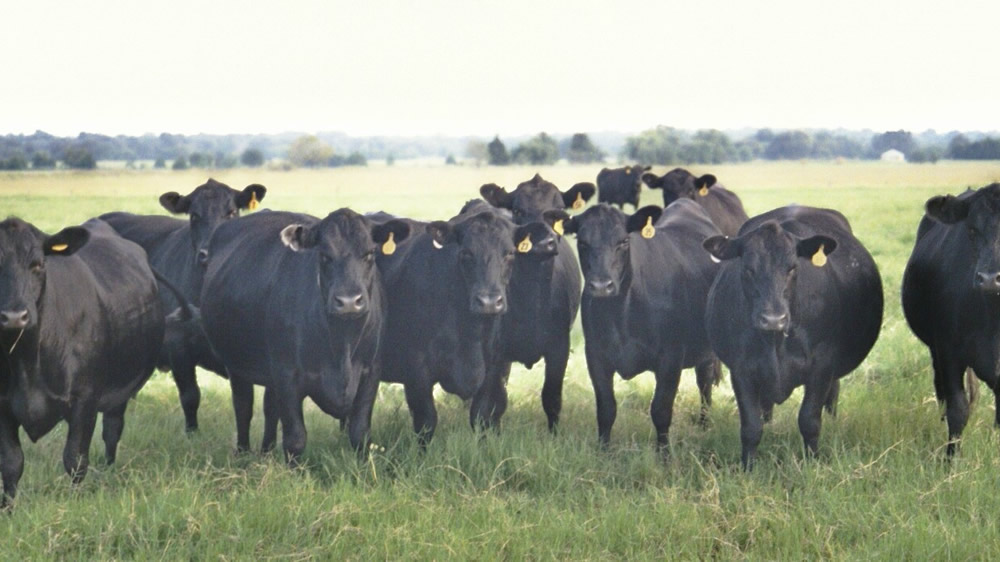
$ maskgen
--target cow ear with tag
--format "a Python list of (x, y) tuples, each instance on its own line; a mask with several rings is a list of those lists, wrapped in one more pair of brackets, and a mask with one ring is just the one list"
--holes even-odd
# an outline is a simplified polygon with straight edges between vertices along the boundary
[(533, 222), (528, 224), (517, 227), (514, 234), (514, 242), (517, 254), (540, 258), (550, 257), (558, 254), (558, 240), (550, 226), (543, 222)]
[(663, 208), (654, 205), (650, 205), (639, 209), (636, 213), (628, 217), (626, 223), (626, 232), (639, 232), (643, 238), (649, 239), (655, 237), (655, 229), (654, 224), (662, 214)]
[(582, 209), (591, 198), (595, 195), (597, 188), (592, 182), (581, 182), (576, 184), (566, 191), (562, 193), (562, 198), (564, 203), (564, 207), (576, 210)]
[(570, 217), (565, 211), (559, 210), (548, 210), (543, 213), (543, 221), (551, 227), (559, 236), (563, 236), (565, 232), (564, 224)]
[(715, 176), (711, 174), (707, 174), (695, 179), (695, 185), (698, 189), (698, 196), (707, 196), (711, 187), (715, 185), (717, 180)]
[(432, 243), (436, 249), (441, 249), (449, 243), (455, 240), (456, 235), (454, 227), (446, 221), (433, 221), (426, 226), (426, 232), (432, 237)]
[(190, 199), (175, 192), (167, 192), (160, 196), (159, 201), (162, 207), (171, 213), (176, 214), (183, 214), (188, 212), (190, 208)]
[(68, 256), (74, 253), (86, 244), (90, 236), (89, 232), (85, 228), (79, 227), (68, 227), (53, 235), (46, 237), (43, 242), (43, 251), (44, 255), (55, 255)]
[(819, 235), (801, 240), (797, 243), (796, 250), (798, 256), (804, 258), (808, 258), (815, 267), (822, 267), (826, 265), (828, 256), (836, 250), (837, 244), (836, 240), (822, 235)]
[(391, 220), (381, 224), (377, 224), (372, 227), (371, 235), (374, 242), (379, 245), (380, 251), (385, 255), (392, 255), (396, 249), (396, 245), (406, 239), (410, 233), (410, 225), (404, 221), (396, 220)]
[(266, 193), (266, 188), (262, 185), (256, 184), (249, 185), (236, 195), (235, 200), (236, 206), (240, 209), (245, 209), (251, 211), (256, 210)]
[(495, 207), (509, 209), (513, 207), (513, 196), (507, 192), (504, 188), (494, 183), (485, 184), (480, 187), (480, 193), (483, 199)]
[(294, 251), (298, 252), (312, 247), (314, 244), (307, 228), (301, 224), (291, 224), (282, 229), (280, 236), (282, 243), (287, 247)]

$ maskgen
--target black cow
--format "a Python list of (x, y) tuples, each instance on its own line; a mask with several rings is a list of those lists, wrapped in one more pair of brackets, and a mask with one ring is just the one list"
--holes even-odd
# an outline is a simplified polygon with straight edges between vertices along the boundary
[(153, 275), (142, 248), (116, 235), (112, 229), (96, 219), (48, 237), (29, 223), (13, 218), (0, 222), (0, 367), (0, 468), (4, 489), (2, 506), (14, 498), (24, 462), (18, 430), (23, 427), (30, 440), (37, 441), (63, 419), (69, 424), (63, 459), (64, 468), (76, 484), (85, 477), (89, 464), (89, 450), (98, 412), (102, 412), (106, 462), (114, 462), (128, 402), (151, 375), (164, 330), (163, 315)]
[(717, 236), (706, 240), (703, 247), (723, 263), (709, 296), (706, 324), (714, 351), (729, 368), (741, 419), (742, 465), (750, 469), (761, 437), (763, 421), (769, 417), (773, 405), (782, 403), (798, 385), (806, 388), (797, 420), (808, 454), (817, 453), (823, 405), (833, 415), (839, 389), (839, 378), (854, 370), (868, 354), (878, 337), (883, 313), (883, 290), (878, 270), (870, 254), (853, 235), (845, 216), (834, 210), (795, 206), (775, 209), (747, 221), (736, 238)]
[[(579, 309), (581, 285), (578, 261), (568, 242), (554, 233), (555, 252), (541, 251), (545, 244), (536, 244), (526, 258), (516, 260), (508, 291), (511, 296), (509, 310), (502, 320), (500, 360), (495, 365), (500, 375), (488, 377), (492, 380), (506, 380), (512, 362), (520, 362), (529, 368), (540, 359), (545, 358), (545, 379), (542, 391), (542, 402), (550, 430), (554, 430), (561, 411), (563, 382), (570, 349), (570, 331)], [(562, 210), (573, 208), (576, 201), (587, 201), (594, 195), (594, 185), (587, 183), (576, 184), (564, 193), (537, 174), (531, 180), (522, 183), (511, 193), (494, 184), (483, 185), (480, 190), (482, 197), (500, 209), (510, 210), (519, 225), (537, 221), (548, 221), (561, 232), (558, 220), (569, 216), (557, 214)]]
[(542, 222), (518, 227), (494, 210), (461, 214), (448, 221), (435, 221), (426, 225), (426, 231), (415, 235), (393, 254), (379, 257), (388, 294), (389, 313), (384, 354), (382, 381), (403, 383), (414, 426), (423, 447), (431, 440), (438, 421), (432, 392), (435, 384), (465, 399), (473, 398), (469, 420), (473, 426), (494, 424), (503, 413), (506, 403), (496, 399), (494, 392), (502, 381), (487, 381), (487, 365), (497, 359), (501, 316), (508, 310), (508, 287), (515, 260), (523, 258), (535, 246), (555, 248), (552, 230)]
[[(222, 183), (211, 179), (185, 196), (171, 191), (160, 196), (160, 204), (171, 213), (189, 215), (188, 221), (157, 215), (137, 215), (121, 212), (108, 213), (99, 217), (111, 225), (120, 235), (142, 246), (148, 255), (151, 266), (170, 281), (195, 305), (199, 304), (203, 269), (200, 263), (206, 259), (208, 242), (214, 229), (224, 222), (239, 215), (240, 210), (254, 209), (265, 196), (266, 188), (258, 184), (251, 184), (239, 192)], [(200, 391), (196, 381), (195, 366), (199, 365), (225, 377), (225, 372), (217, 370), (210, 354), (206, 355), (198, 348), (177, 347), (171, 355), (170, 367), (178, 389), (187, 431), (197, 430), (197, 412), (200, 401)], [(170, 290), (160, 290), (165, 312), (174, 311), (180, 304)]]
[(672, 417), (673, 404), (683, 368), (694, 366), (702, 399), (702, 420), (711, 401), (711, 387), (719, 378), (719, 365), (711, 352), (704, 328), (704, 311), (709, 288), (718, 266), (700, 249), (703, 240), (719, 232), (700, 207), (690, 201), (679, 201), (665, 209), (654, 206), (643, 207), (630, 217), (609, 205), (598, 205), (567, 221), (564, 227), (567, 233), (575, 233), (585, 280), (581, 314), (584, 332), (587, 366), (596, 397), (598, 435), (602, 444), (608, 444), (617, 409), (612, 380), (616, 371), (626, 380), (644, 371), (654, 371), (656, 386), (650, 409), (661, 453), (668, 453), (668, 432)]
[(953, 455), (969, 415), (969, 403), (963, 383), (963, 373), (969, 367), (994, 390), (997, 409), (995, 421), (1000, 426), (1000, 374), (997, 367), (1000, 356), (1000, 182), (975, 190), (970, 190), (958, 196), (936, 196), (926, 202), (926, 214), (919, 224), (916, 243), (903, 275), (902, 300), (904, 314), (913, 332), (930, 350), (934, 374), (934, 382), (937, 400), (945, 403), (949, 434), (948, 455)]
[(394, 252), (396, 243), (409, 236), (409, 225), (397, 220), (378, 225), (349, 209), (339, 209), (321, 220), (308, 215), (285, 212), (258, 213), (219, 226), (211, 239), (202, 295), (202, 319), (209, 342), (229, 371), (237, 426), (237, 448), (248, 450), (254, 384), (266, 386), (265, 409), (279, 416), (283, 434), (282, 445), (289, 463), (296, 463), (307, 443), (301, 403), (307, 395), (326, 413), (347, 422), (349, 439), (355, 448), (362, 451), (367, 444), (372, 408), (376, 395), (380, 368), (377, 354), (383, 339), (386, 300), (375, 254)]
[(637, 209), (641, 190), (641, 178), (643, 173), (649, 170), (650, 166), (627, 166), (620, 168), (612, 169), (604, 168), (597, 174), (598, 202), (618, 205), (622, 210), (627, 202)]
[(653, 189), (662, 189), (664, 205), (668, 205), (678, 198), (685, 198), (693, 200), (700, 204), (724, 236), (735, 236), (748, 217), (738, 196), (717, 183), (715, 175), (707, 174), (697, 177), (685, 169), (677, 168), (660, 177), (652, 173), (646, 173), (642, 175), (643, 182)]

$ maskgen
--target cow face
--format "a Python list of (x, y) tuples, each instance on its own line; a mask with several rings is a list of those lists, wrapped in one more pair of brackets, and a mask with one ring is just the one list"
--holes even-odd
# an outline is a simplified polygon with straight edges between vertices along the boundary
[(926, 211), (929, 216), (945, 224), (964, 226), (976, 255), (976, 263), (972, 281), (974, 288), (985, 293), (995, 295), (1000, 294), (1000, 183), (995, 183), (978, 190), (956, 197), (950, 195), (933, 197), (926, 204)]
[(160, 198), (161, 205), (170, 212), (176, 214), (185, 214), (189, 216), (193, 250), (199, 263), (203, 265), (207, 258), (207, 248), (209, 240), (216, 227), (224, 221), (238, 216), (240, 211), (244, 209), (253, 210), (266, 194), (266, 188), (258, 184), (252, 184), (240, 191), (234, 189), (213, 179), (209, 179), (206, 183), (198, 187), (188, 195), (182, 196), (176, 192), (163, 193)]
[(71, 256), (89, 240), (89, 233), (82, 227), (69, 227), (52, 236), (48, 236), (29, 224), (13, 217), (0, 223), (0, 331), (33, 329), (38, 323), (38, 308), (45, 286), (47, 257), (55, 255)]
[(740, 271), (740, 282), (745, 300), (750, 304), (751, 325), (762, 331), (787, 333), (793, 321), (790, 300), (795, 288), (799, 267), (827, 267), (827, 256), (837, 248), (837, 242), (829, 237), (819, 235), (803, 239), (791, 234), (774, 221), (767, 221), (755, 229), (731, 240), (723, 236), (714, 236), (704, 240), (703, 247), (717, 260), (738, 260)]
[(601, 204), (565, 222), (565, 232), (576, 234), (581, 266), (585, 280), (585, 292), (592, 297), (601, 298), (617, 296), (630, 285), (631, 277), (631, 258), (630, 247), (633, 241), (633, 233), (639, 232), (642, 238), (651, 238), (656, 235), (653, 225), (663, 212), (658, 206), (647, 206), (628, 216), (621, 211), (605, 204)]
[(369, 312), (376, 274), (375, 259), (377, 251), (388, 255), (395, 251), (395, 244), (408, 237), (410, 229), (406, 221), (392, 220), (377, 225), (353, 211), (345, 208), (332, 212), (320, 222), (310, 226), (295, 224), (285, 227), (281, 232), (281, 240), (290, 249), (297, 252), (314, 251), (317, 255), (317, 282), (324, 300), (326, 311), (329, 316), (342, 319), (354, 319), (365, 315)]
[(660, 177), (650, 173), (643, 174), (642, 179), (650, 188), (663, 189), (664, 207), (680, 198), (685, 198), (695, 200), (699, 197), (707, 195), (709, 189), (717, 183), (716, 177), (710, 174), (706, 174), (700, 177), (695, 176), (685, 169), (677, 168)]
[(587, 182), (578, 183), (565, 192), (561, 192), (555, 185), (541, 178), (538, 173), (530, 180), (519, 184), (515, 190), (509, 193), (503, 188), (495, 184), (485, 184), (480, 189), (480, 193), (485, 200), (496, 207), (510, 210), (515, 222), (521, 225), (536, 221), (542, 221), (546, 210), (580, 209), (597, 192), (594, 184)]
[(482, 212), (453, 222), (437, 221), (427, 224), (427, 230), (436, 247), (443, 249), (452, 245), (457, 253), (458, 266), (468, 298), (469, 311), (474, 314), (483, 315), (504, 314), (507, 309), (506, 293), (515, 259), (529, 255), (536, 246), (554, 252), (555, 245), (552, 229), (544, 223), (538, 222), (517, 226), (494, 212)]

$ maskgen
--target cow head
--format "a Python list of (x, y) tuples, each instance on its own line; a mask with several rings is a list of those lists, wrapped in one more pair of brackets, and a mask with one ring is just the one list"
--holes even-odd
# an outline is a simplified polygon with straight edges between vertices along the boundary
[(426, 226), (436, 248), (452, 247), (457, 253), (458, 266), (469, 301), (469, 311), (474, 314), (483, 315), (504, 314), (507, 309), (506, 293), (510, 279), (514, 260), (531, 254), (535, 249), (535, 256), (555, 251), (555, 240), (553, 230), (544, 222), (535, 222), (519, 226), (494, 212), (482, 212), (471, 215), (461, 215), (450, 221), (434, 221)]
[(483, 185), (480, 189), (480, 193), (485, 200), (495, 207), (510, 210), (516, 224), (526, 224), (533, 221), (541, 221), (546, 210), (580, 209), (597, 191), (593, 183), (587, 182), (578, 183), (565, 192), (561, 192), (555, 185), (536, 174), (532, 179), (518, 185), (516, 189), (509, 193), (502, 187), (492, 183)]
[(989, 294), (1000, 294), (1000, 183), (995, 183), (957, 197), (950, 195), (933, 197), (926, 202), (926, 215), (946, 224), (964, 226), (977, 257), (972, 281), (974, 288)]
[(38, 306), (45, 288), (47, 257), (57, 255), (70, 256), (89, 241), (89, 232), (81, 227), (69, 227), (52, 236), (47, 236), (32, 225), (14, 217), (0, 223), (0, 331), (33, 329), (38, 323)]
[(395, 244), (407, 238), (410, 232), (409, 224), (400, 220), (390, 220), (381, 224), (372, 223), (369, 219), (347, 208), (332, 212), (319, 222), (309, 226), (294, 224), (285, 227), (280, 234), (282, 242), (290, 249), (297, 252), (316, 252), (317, 277), (327, 314), (334, 318), (351, 319), (363, 316), (369, 312), (376, 275), (375, 261), (376, 253), (390, 254), (395, 251)]
[(663, 190), (664, 206), (668, 205), (679, 198), (685, 198), (695, 200), (699, 197), (707, 195), (709, 189), (716, 185), (717, 181), (715, 175), (707, 174), (697, 177), (685, 169), (681, 168), (675, 168), (660, 178), (652, 173), (646, 173), (642, 175), (642, 179), (650, 188)]
[(751, 309), (751, 325), (762, 331), (787, 333), (793, 321), (789, 299), (795, 290), (797, 274), (800, 267), (823, 267), (827, 265), (827, 256), (837, 248), (837, 242), (829, 237), (818, 235), (807, 238), (801, 238), (787, 231), (776, 221), (766, 221), (756, 228), (732, 239), (719, 235), (704, 240), (703, 246), (717, 261), (738, 260), (742, 292)]
[(253, 210), (266, 194), (266, 188), (258, 184), (252, 184), (240, 191), (234, 189), (213, 179), (209, 179), (206, 183), (198, 187), (188, 195), (182, 196), (176, 192), (169, 192), (161, 195), (159, 201), (166, 210), (175, 214), (187, 214), (189, 218), (193, 250), (199, 263), (203, 263), (207, 258), (207, 250), (208, 242), (216, 227), (224, 221), (238, 216), (240, 211), (246, 209)]
[(631, 215), (626, 215), (621, 211), (605, 203), (591, 208), (579, 215), (564, 222), (565, 232), (576, 234), (579, 257), (585, 280), (585, 292), (593, 297), (601, 298), (617, 296), (628, 287), (631, 281), (631, 257), (630, 248), (636, 233), (645, 240), (655, 236), (655, 223), (664, 210), (656, 205), (641, 208)]

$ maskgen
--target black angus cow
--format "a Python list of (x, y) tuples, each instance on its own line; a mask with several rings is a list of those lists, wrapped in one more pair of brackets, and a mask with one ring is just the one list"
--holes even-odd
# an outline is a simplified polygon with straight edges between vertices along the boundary
[[(208, 242), (214, 229), (224, 222), (239, 215), (240, 210), (254, 209), (265, 196), (266, 188), (258, 184), (251, 184), (240, 192), (210, 178), (206, 183), (194, 189), (190, 194), (183, 196), (175, 192), (164, 193), (159, 199), (162, 206), (171, 213), (188, 215), (188, 221), (157, 215), (138, 215), (122, 212), (107, 213), (98, 217), (110, 224), (121, 236), (142, 246), (148, 255), (151, 266), (171, 282), (195, 305), (199, 304), (203, 271), (202, 262), (206, 259)], [(169, 368), (177, 386), (188, 432), (198, 428), (197, 413), (200, 402), (200, 390), (197, 384), (195, 366), (201, 366), (226, 377), (225, 371), (218, 370), (212, 358), (197, 347), (176, 347), (170, 355), (171, 364), (159, 366)], [(166, 312), (174, 311), (179, 305), (173, 292), (161, 288), (160, 295)]]
[(677, 168), (660, 177), (652, 173), (642, 174), (642, 180), (652, 189), (662, 189), (664, 205), (668, 205), (678, 198), (685, 198), (693, 200), (700, 204), (724, 236), (735, 236), (748, 217), (738, 196), (718, 183), (714, 175), (708, 174), (697, 177), (685, 169)]
[(798, 385), (806, 387), (797, 420), (808, 455), (817, 453), (823, 405), (834, 415), (839, 388), (839, 378), (853, 371), (869, 353), (879, 334), (883, 310), (882, 282), (874, 260), (853, 234), (846, 217), (834, 210), (792, 206), (779, 208), (749, 219), (735, 239), (718, 236), (705, 241), (704, 248), (723, 263), (709, 296), (706, 324), (714, 351), (729, 368), (741, 420), (742, 465), (746, 469), (751, 468), (762, 433), (762, 423), (769, 418), (773, 405), (782, 403)]
[(29, 223), (14, 218), (0, 222), (0, 355), (0, 468), (4, 489), (2, 504), (7, 505), (15, 496), (24, 463), (19, 434), (20, 427), (35, 442), (63, 420), (69, 423), (62, 465), (76, 484), (85, 477), (89, 464), (89, 449), (99, 411), (103, 413), (103, 436), (107, 463), (114, 463), (128, 402), (151, 375), (165, 326), (155, 281), (142, 248), (116, 235), (112, 229), (97, 219), (48, 237)]
[(626, 203), (633, 205), (637, 210), (640, 196), (642, 174), (651, 168), (648, 166), (625, 166), (625, 167), (613, 169), (604, 168), (597, 174), (598, 202), (617, 205), (623, 209)]
[[(302, 404), (307, 395), (327, 414), (346, 421), (351, 445), (362, 452), (367, 444), (372, 410), (379, 381), (378, 353), (383, 343), (386, 298), (375, 255), (394, 252), (396, 243), (409, 236), (409, 225), (397, 220), (378, 225), (349, 209), (339, 209), (321, 220), (308, 215), (285, 212), (259, 213), (220, 225), (212, 236), (201, 298), (202, 322), (211, 345), (229, 372), (237, 429), (237, 449), (248, 450), (254, 384), (266, 387), (265, 410), (278, 416), (282, 425), (282, 445), (289, 463), (295, 464), (306, 446)], [(273, 436), (265, 435), (263, 450), (273, 445)]]
[(389, 300), (389, 312), (384, 350), (382, 381), (403, 384), (408, 406), (422, 447), (432, 439), (438, 421), (432, 390), (436, 384), (464, 399), (472, 399), (469, 422), (475, 427), (493, 425), (500, 417), (507, 404), (495, 393), (503, 381), (487, 381), (487, 366), (498, 358), (500, 318), (508, 309), (508, 287), (515, 260), (521, 259), (537, 245), (554, 249), (553, 231), (542, 222), (518, 226), (495, 211), (475, 209), (446, 221), (435, 221), (425, 225), (425, 232), (416, 233), (393, 254), (379, 257)]
[(718, 230), (699, 206), (689, 201), (679, 201), (665, 209), (654, 206), (643, 207), (630, 217), (609, 205), (598, 205), (567, 221), (564, 226), (567, 233), (575, 233), (585, 282), (581, 310), (588, 370), (595, 393), (599, 440), (606, 445), (618, 411), (612, 382), (615, 371), (627, 380), (644, 371), (653, 371), (657, 380), (650, 411), (661, 452), (668, 453), (668, 431), (672, 420), (673, 404), (683, 368), (695, 367), (702, 403), (702, 421), (711, 402), (711, 388), (718, 380), (720, 372), (718, 362), (712, 354), (704, 328), (704, 314), (707, 295), (718, 266), (700, 249), (704, 239), (718, 234)]
[(558, 230), (553, 236), (554, 251), (543, 250), (546, 244), (536, 244), (526, 258), (516, 260), (508, 291), (511, 297), (509, 307), (501, 323), (501, 345), (500, 360), (494, 365), (500, 374), (490, 380), (507, 380), (512, 362), (520, 362), (529, 368), (541, 359), (545, 359), (545, 373), (541, 399), (550, 430), (554, 430), (558, 422), (562, 403), (562, 389), (570, 348), (570, 332), (579, 308), (581, 288), (579, 263), (567, 240), (555, 234), (562, 234), (558, 221), (569, 216), (557, 214), (565, 209), (572, 209), (576, 201), (588, 201), (595, 192), (593, 184), (580, 182), (565, 192), (536, 174), (531, 180), (521, 183), (510, 193), (495, 184), (483, 185), (480, 190), (482, 197), (496, 208), (510, 211), (519, 225), (537, 221), (548, 221)]
[(926, 202), (926, 213), (919, 225), (915, 245), (903, 275), (902, 292), (903, 311), (911, 329), (930, 351), (934, 373), (934, 383), (937, 399), (945, 404), (949, 438), (946, 454), (953, 455), (969, 415), (969, 402), (963, 383), (963, 374), (968, 367), (994, 390), (997, 411), (995, 421), (1000, 426), (1000, 373), (997, 366), (1000, 359), (1000, 182), (975, 190), (970, 190), (958, 196), (936, 196)]

